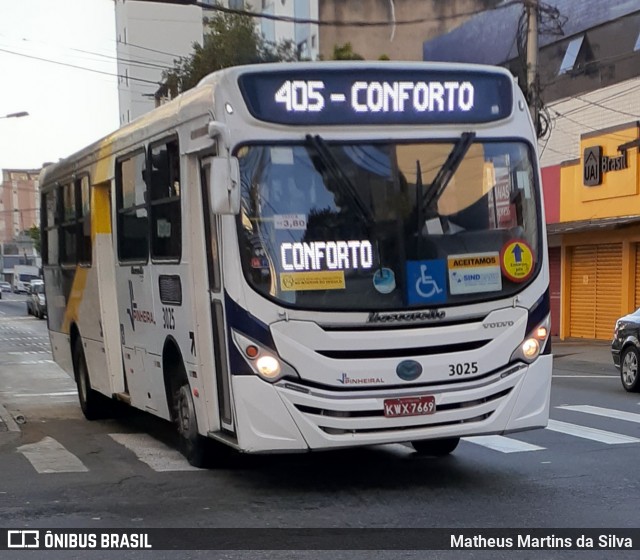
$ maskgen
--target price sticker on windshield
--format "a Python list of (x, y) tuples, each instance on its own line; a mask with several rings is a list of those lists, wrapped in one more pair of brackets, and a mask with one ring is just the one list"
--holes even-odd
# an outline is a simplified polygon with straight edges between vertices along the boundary
[(276, 230), (307, 230), (307, 219), (305, 214), (280, 214), (274, 216), (274, 226)]
[(500, 260), (502, 273), (510, 280), (514, 282), (522, 282), (528, 279), (532, 275), (534, 268), (534, 258), (533, 251), (529, 245), (523, 241), (513, 241), (506, 244), (502, 249), (500, 255)]

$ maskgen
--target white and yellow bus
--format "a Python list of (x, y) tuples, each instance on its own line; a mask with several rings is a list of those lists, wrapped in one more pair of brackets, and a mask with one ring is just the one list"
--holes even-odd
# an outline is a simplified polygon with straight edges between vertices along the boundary
[(450, 454), (462, 436), (509, 433), (547, 425), (551, 374), (547, 246), (535, 133), (523, 96), (507, 70), (484, 66), (418, 63), (331, 62), (235, 67), (209, 75), (195, 88), (42, 172), (42, 232), (49, 331), (55, 360), (76, 378), (82, 411), (88, 419), (100, 418), (116, 399), (176, 423), (185, 455), (193, 465), (203, 465), (208, 438), (247, 452), (291, 452), (410, 441), (419, 453)]

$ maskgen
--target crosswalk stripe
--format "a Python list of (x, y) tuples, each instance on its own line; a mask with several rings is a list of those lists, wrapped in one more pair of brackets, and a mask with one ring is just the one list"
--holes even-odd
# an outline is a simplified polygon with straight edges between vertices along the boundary
[(88, 472), (87, 468), (80, 459), (70, 452), (61, 444), (56, 440), (48, 436), (39, 442), (20, 446), (16, 449), (27, 458), (38, 473), (55, 473)]
[(108, 434), (113, 440), (122, 445), (134, 453), (140, 461), (144, 462), (154, 470), (160, 472), (201, 470), (190, 465), (183, 456), (183, 455), (176, 450), (169, 447), (147, 434), (136, 433), (122, 434)]
[(633, 413), (606, 408), (588, 405), (562, 405), (555, 408), (566, 410), (574, 411), (626, 421), (637, 423), (640, 423), (640, 414), (636, 413)]
[(588, 427), (559, 421), (550, 419), (546, 429), (553, 431), (562, 433), (607, 444), (615, 444), (638, 443), (640, 439), (624, 435)]
[(504, 453), (510, 453), (534, 451), (544, 450), (545, 448), (503, 436), (495, 435), (488, 436), (478, 436), (462, 438), (462, 440), (479, 445)]

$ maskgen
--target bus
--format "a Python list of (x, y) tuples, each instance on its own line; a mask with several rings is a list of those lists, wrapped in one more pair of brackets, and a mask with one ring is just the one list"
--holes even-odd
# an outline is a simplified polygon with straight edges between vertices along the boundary
[(42, 236), (49, 330), (54, 360), (76, 378), (81, 409), (87, 419), (102, 418), (117, 400), (176, 424), (181, 450), (192, 465), (204, 465), (212, 439), (247, 453), (300, 452), (392, 443), (410, 443), (419, 454), (451, 454), (462, 437), (515, 432), (547, 426), (552, 362), (549, 332), (549, 278), (544, 213), (535, 133), (524, 97), (506, 69), (474, 65), (351, 61), (250, 65), (221, 70), (206, 77), (192, 89), (66, 159), (42, 170)]

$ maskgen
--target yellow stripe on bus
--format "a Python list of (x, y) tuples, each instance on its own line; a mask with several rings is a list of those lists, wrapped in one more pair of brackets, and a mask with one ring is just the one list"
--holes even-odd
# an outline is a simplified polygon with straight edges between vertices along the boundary
[(91, 203), (92, 227), (91, 235), (93, 243), (96, 234), (111, 234), (110, 193), (107, 185), (98, 185), (93, 188)]
[(70, 326), (72, 322), (78, 322), (79, 308), (82, 301), (86, 284), (87, 276), (89, 269), (77, 266), (74, 277), (71, 292), (68, 299), (61, 331), (67, 335), (70, 331)]

